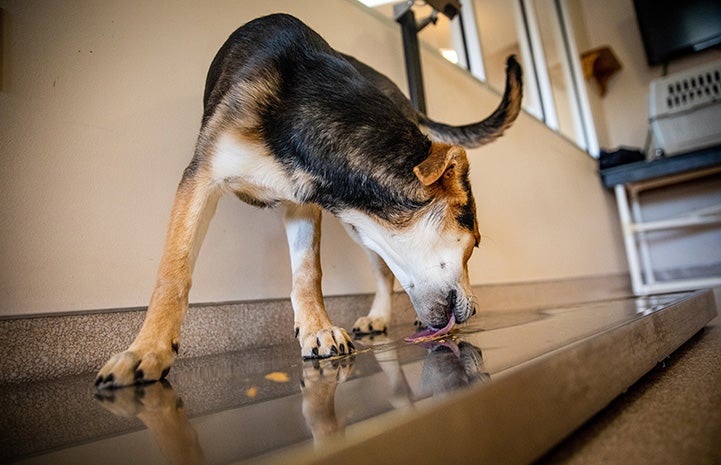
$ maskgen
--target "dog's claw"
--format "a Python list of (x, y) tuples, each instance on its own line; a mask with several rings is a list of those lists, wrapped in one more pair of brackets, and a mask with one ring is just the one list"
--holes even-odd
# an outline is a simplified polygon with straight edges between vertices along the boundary
[(321, 330), (315, 333), (304, 334), (301, 329), (299, 336), (299, 341), (301, 345), (302, 355), (304, 359), (321, 359), (341, 355), (351, 354), (354, 350), (353, 346), (347, 333), (344, 329), (336, 327), (328, 327)]

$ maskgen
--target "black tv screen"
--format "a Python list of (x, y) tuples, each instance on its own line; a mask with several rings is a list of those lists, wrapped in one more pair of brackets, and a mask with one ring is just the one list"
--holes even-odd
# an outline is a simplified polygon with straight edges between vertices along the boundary
[(706, 49), (721, 44), (721, 0), (634, 0), (636, 14), (649, 66), (667, 62), (673, 59)]

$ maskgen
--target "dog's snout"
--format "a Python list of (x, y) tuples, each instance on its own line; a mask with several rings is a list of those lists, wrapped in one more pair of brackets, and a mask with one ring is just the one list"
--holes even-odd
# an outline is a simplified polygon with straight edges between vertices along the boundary
[(474, 299), (471, 294), (467, 293), (460, 287), (453, 286), (451, 289), (447, 288), (440, 292), (434, 294), (418, 295), (411, 294), (411, 297), (417, 310), (418, 317), (424, 326), (437, 329), (447, 326), (452, 317), (458, 325), (468, 320), (475, 309), (475, 304)]
[(458, 321), (456, 313), (457, 303), (457, 291), (454, 289), (449, 291), (446, 297), (445, 306), (441, 307), (437, 315), (436, 320), (432, 326), (437, 327), (443, 327), (447, 325), (450, 320), (452, 315), (456, 315), (456, 321)]

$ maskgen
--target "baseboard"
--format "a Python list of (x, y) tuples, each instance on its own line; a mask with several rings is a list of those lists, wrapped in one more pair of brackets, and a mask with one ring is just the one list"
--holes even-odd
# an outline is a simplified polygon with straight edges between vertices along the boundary
[[(94, 372), (112, 355), (123, 350), (130, 344), (140, 328), (145, 314), (145, 308), (133, 308), (0, 318), (0, 340), (4, 341), (4, 353), (0, 360), (0, 384), (57, 378), (65, 376)], [(186, 358), (253, 349), (286, 343), (293, 338), (293, 316), (289, 298), (241, 302), (232, 302), (191, 305), (182, 328), (179, 358)], [(497, 284), (476, 286), (474, 290), (477, 297), (479, 311), (518, 310), (567, 305), (589, 301), (606, 300), (631, 295), (628, 275), (612, 275), (523, 283)], [(366, 313), (372, 302), (372, 295), (330, 296), (326, 298), (326, 306), (333, 322), (341, 327), (350, 328), (357, 317)], [(393, 325), (412, 325), (416, 315), (407, 296), (400, 291), (394, 295)]]

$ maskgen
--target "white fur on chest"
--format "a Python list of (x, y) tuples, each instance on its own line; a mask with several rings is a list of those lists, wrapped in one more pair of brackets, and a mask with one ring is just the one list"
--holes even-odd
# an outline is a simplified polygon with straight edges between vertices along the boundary
[(237, 193), (241, 193), (264, 203), (270, 203), (287, 200), (298, 202), (302, 196), (303, 188), (302, 176), (288, 176), (281, 166), (263, 146), (239, 140), (231, 135), (225, 134), (218, 138), (212, 164), (212, 175), (215, 182), (222, 183), (225, 189)]

